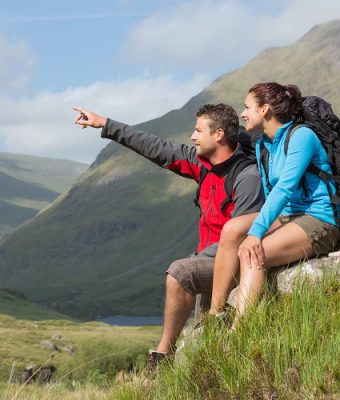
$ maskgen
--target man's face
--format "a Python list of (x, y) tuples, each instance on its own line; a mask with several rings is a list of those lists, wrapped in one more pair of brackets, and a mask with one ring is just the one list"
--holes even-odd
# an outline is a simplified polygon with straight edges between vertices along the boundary
[(197, 118), (195, 129), (191, 137), (194, 143), (196, 150), (197, 155), (205, 158), (210, 159), (212, 155), (216, 152), (217, 146), (217, 138), (215, 134), (217, 132), (212, 132), (210, 125), (210, 119), (205, 116), (201, 116)]

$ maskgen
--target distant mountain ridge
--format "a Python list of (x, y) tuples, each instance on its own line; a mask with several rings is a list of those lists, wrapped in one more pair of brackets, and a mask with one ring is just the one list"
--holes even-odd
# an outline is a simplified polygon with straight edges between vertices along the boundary
[(37, 304), (30, 302), (19, 292), (8, 290), (0, 290), (0, 319), (5, 315), (17, 318), (17, 319), (34, 320), (34, 321), (41, 320), (53, 319), (58, 320), (62, 319), (67, 320), (70, 318), (67, 316), (41, 306)]
[(60, 160), (8, 153), (0, 153), (0, 236), (11, 231), (30, 218), (53, 201), (63, 192), (70, 188), (71, 186), (88, 166), (87, 164), (80, 163), (67, 160)]
[[(119, 314), (132, 315), (160, 314), (163, 306), (164, 286), (164, 271), (173, 260), (187, 256), (196, 249), (198, 212), (193, 206), (194, 184), (156, 166), (114, 143), (109, 143), (89, 168), (65, 196), (0, 243), (0, 277), (3, 287), (15, 288), (23, 292), (30, 300), (41, 302), (61, 312), (71, 314), (77, 317), (90, 317)], [(321, 96), (331, 102), (336, 113), (340, 116), (340, 88), (337, 84), (340, 80), (340, 21), (333, 21), (315, 27), (294, 44), (285, 47), (266, 49), (242, 68), (222, 76), (178, 110), (171, 111), (162, 117), (139, 125), (145, 131), (167, 137), (171, 140), (190, 142), (190, 133), (193, 128), (197, 109), (205, 103), (225, 102), (232, 105), (241, 113), (245, 96), (250, 86), (261, 81), (277, 81), (284, 84), (295, 83), (300, 87), (304, 95), (312, 94)]]

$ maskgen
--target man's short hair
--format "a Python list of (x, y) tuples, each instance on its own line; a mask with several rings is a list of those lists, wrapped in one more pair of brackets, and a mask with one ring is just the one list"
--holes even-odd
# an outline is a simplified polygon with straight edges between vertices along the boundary
[(239, 119), (235, 110), (231, 106), (221, 103), (216, 105), (212, 104), (206, 104), (201, 107), (196, 114), (197, 117), (205, 116), (210, 119), (210, 127), (213, 132), (219, 129), (223, 130), (225, 135), (225, 139), (227, 144), (231, 149), (235, 149), (237, 147), (238, 139), (239, 123)]

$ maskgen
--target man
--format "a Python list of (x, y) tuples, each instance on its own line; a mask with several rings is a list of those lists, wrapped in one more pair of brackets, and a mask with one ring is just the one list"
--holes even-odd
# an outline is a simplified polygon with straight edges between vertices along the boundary
[[(243, 241), (255, 214), (259, 211), (263, 203), (263, 195), (259, 173), (255, 164), (245, 156), (238, 142), (239, 128), (239, 120), (234, 108), (224, 104), (213, 105), (208, 104), (198, 109), (195, 129), (191, 137), (194, 145), (174, 144), (165, 139), (139, 131), (132, 127), (95, 114), (82, 108), (74, 108), (79, 114), (75, 122), (85, 128), (89, 126), (102, 129), (101, 136), (115, 141), (131, 149), (155, 163), (184, 177), (193, 179), (199, 184), (196, 195), (196, 199), (201, 211), (199, 226), (200, 239), (196, 255), (185, 259), (174, 261), (167, 271), (163, 334), (157, 350), (150, 353), (150, 364), (154, 366), (163, 358), (173, 353), (177, 339), (193, 307), (195, 295), (202, 294), (211, 297), (214, 260), (223, 225), (225, 230), (230, 229), (230, 240)], [(242, 225), (226, 224), (232, 217), (243, 215)]]

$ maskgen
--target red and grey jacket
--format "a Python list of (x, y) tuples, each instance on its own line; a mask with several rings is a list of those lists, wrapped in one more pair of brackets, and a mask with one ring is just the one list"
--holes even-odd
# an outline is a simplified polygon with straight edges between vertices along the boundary
[[(143, 156), (161, 167), (168, 169), (183, 177), (194, 179), (199, 185), (196, 199), (201, 211), (199, 226), (199, 239), (198, 253), (219, 241), (223, 225), (231, 218), (243, 214), (247, 214), (259, 211), (263, 203), (263, 194), (260, 176), (255, 163), (243, 162), (246, 158), (239, 146), (231, 157), (217, 165), (213, 165), (207, 160), (196, 155), (196, 147), (183, 144), (175, 144), (166, 139), (140, 131), (122, 123), (108, 119), (102, 131), (101, 136), (113, 140)], [(225, 192), (228, 185), (228, 180), (233, 183), (229, 195)], [(230, 176), (231, 171), (233, 176)]]

